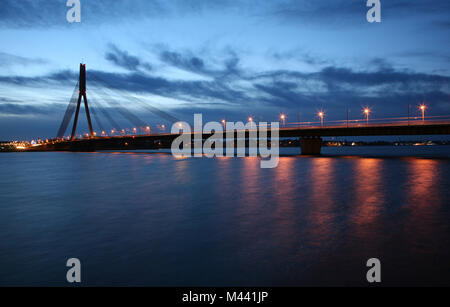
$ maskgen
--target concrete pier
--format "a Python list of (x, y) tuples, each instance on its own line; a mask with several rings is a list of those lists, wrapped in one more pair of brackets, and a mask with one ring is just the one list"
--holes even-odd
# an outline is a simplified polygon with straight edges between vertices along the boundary
[(304, 155), (319, 155), (321, 154), (322, 140), (320, 137), (302, 137), (300, 140), (301, 154)]

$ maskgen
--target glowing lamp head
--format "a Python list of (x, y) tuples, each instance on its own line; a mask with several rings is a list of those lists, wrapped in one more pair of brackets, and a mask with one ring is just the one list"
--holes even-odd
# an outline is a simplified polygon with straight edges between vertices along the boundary
[(283, 113), (280, 117), (283, 121), (286, 117)]
[(369, 108), (365, 108), (364, 111), (365, 114), (369, 114), (370, 113), (370, 109)]
[(324, 113), (323, 112), (320, 112), (319, 111), (318, 116), (322, 118), (324, 115)]
[(248, 120), (249, 122), (253, 122), (253, 118), (251, 117), (249, 117)]
[(423, 112), (426, 108), (426, 106), (422, 104), (421, 106), (420, 104), (420, 108)]

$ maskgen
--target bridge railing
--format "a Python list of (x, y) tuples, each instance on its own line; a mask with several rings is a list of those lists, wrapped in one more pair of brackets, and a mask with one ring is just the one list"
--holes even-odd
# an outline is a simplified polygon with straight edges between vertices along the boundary
[(450, 115), (446, 115), (444, 116), (432, 116), (426, 117), (424, 121), (421, 116), (407, 117), (383, 118), (375, 118), (367, 120), (367, 119), (336, 120), (324, 121), (323, 126), (320, 121), (306, 122), (291, 122), (285, 124), (285, 128), (299, 129), (306, 128), (319, 128), (323, 127), (330, 128), (358, 127), (375, 126), (390, 126), (425, 125), (450, 124)]

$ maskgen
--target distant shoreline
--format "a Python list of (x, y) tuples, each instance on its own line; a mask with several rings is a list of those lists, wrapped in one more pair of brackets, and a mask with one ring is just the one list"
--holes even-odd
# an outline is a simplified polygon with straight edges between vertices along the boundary
[[(383, 146), (387, 147), (390, 146), (394, 147), (419, 146), (446, 146), (450, 145), (450, 141), (398, 141), (394, 142), (380, 141), (369, 142), (361, 141), (354, 142), (344, 141), (324, 141), (321, 147), (360, 147)], [(15, 142), (0, 142), (0, 152), (44, 152), (37, 150), (27, 150), (23, 148), (18, 149), (15, 144), (18, 144)], [(300, 147), (299, 140), (280, 140), (279, 148), (283, 148)], [(156, 148), (149, 148), (149, 150), (153, 150)], [(53, 152), (45, 150), (43, 151), (49, 152)], [(244, 147), (248, 149), (248, 146)]]

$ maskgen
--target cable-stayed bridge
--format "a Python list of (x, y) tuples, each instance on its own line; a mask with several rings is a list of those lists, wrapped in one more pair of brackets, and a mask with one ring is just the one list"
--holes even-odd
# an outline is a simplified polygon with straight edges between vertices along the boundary
[[(86, 151), (109, 150), (124, 150), (168, 148), (174, 139), (180, 135), (179, 133), (166, 133), (166, 127), (170, 132), (170, 126), (179, 122), (177, 118), (133, 96), (113, 88), (108, 87), (108, 83), (99, 76), (91, 74), (95, 90), (90, 91), (89, 104), (86, 83), (86, 64), (80, 64), (80, 73), (78, 81), (57, 133), (57, 138), (26, 149), (32, 151)], [(287, 128), (283, 114), (283, 127), (277, 129), (280, 138), (290, 138), (297, 137), (301, 139), (302, 154), (320, 154), (322, 143), (322, 137), (353, 136), (406, 135), (450, 135), (450, 120), (445, 117), (424, 118), (395, 118), (378, 123), (369, 121), (369, 110), (366, 109), (367, 121), (352, 121), (348, 120), (330, 122), (324, 127), (323, 118), (324, 113), (320, 112), (321, 121), (319, 125), (315, 123), (290, 123)], [(122, 105), (120, 101), (132, 102), (148, 111), (167, 124), (158, 125), (153, 127)], [(89, 133), (77, 137), (77, 127), (83, 103), (88, 125)], [(120, 117), (131, 124), (133, 128), (126, 128), (119, 123), (117, 116), (112, 115), (111, 110), (116, 110)], [(232, 135), (233, 141), (242, 136), (238, 131), (225, 131), (218, 134), (227, 133), (228, 140)], [(191, 133), (193, 141), (195, 136), (204, 140), (211, 137), (211, 133), (197, 133)], [(70, 136), (66, 136), (66, 132), (73, 117), (73, 123)], [(100, 129), (100, 133), (94, 131), (91, 113), (95, 121), (96, 126)], [(242, 131), (248, 141), (250, 135), (250, 130)], [(272, 128), (268, 127), (268, 139), (272, 137)], [(111, 129), (107, 129), (104, 120), (108, 123)], [(258, 124), (254, 123), (255, 130), (259, 129)], [(113, 98), (119, 96), (120, 100)]]

